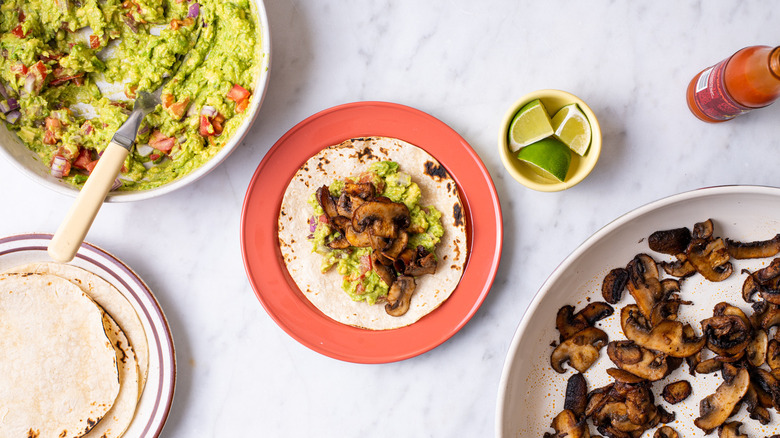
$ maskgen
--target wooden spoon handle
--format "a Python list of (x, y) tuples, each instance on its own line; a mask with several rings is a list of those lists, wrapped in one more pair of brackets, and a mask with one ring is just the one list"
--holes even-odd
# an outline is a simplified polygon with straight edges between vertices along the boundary
[(64, 264), (72, 260), (86, 235), (108, 193), (111, 189), (129, 151), (112, 140), (101, 156), (60, 226), (54, 235), (48, 247), (48, 253), (53, 260)]

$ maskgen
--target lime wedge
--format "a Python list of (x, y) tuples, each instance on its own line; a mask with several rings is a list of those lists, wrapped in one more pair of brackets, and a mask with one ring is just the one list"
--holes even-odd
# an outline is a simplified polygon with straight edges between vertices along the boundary
[(583, 156), (587, 151), (590, 145), (591, 139), (591, 130), (590, 125), (586, 117), (575, 103), (563, 107), (552, 117), (552, 126), (554, 130), (554, 135), (580, 156)]
[(516, 152), (519, 149), (549, 136), (553, 135), (553, 130), (550, 117), (540, 100), (536, 99), (522, 107), (514, 117), (510, 125), (508, 135), (509, 147), (512, 152)]
[(541, 176), (559, 181), (564, 181), (569, 169), (571, 161), (571, 150), (563, 143), (553, 137), (548, 137), (521, 149), (517, 154), (518, 159), (530, 165)]

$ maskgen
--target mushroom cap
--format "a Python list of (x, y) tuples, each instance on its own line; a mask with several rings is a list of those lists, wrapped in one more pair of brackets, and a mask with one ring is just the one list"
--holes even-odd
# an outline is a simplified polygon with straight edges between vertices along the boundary
[(651, 250), (665, 254), (674, 255), (684, 253), (691, 240), (691, 232), (687, 227), (657, 231), (651, 234), (648, 239), (648, 245)]
[(606, 275), (602, 283), (602, 295), (606, 302), (610, 304), (617, 304), (621, 299), (629, 279), (629, 275), (626, 269), (621, 267), (613, 269)]

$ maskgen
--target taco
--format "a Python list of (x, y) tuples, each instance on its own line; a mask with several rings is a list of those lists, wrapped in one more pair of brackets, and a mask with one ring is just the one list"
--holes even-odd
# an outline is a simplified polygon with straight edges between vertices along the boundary
[(467, 238), (464, 211), (455, 182), (439, 162), (422, 149), (401, 140), (382, 137), (352, 139), (326, 148), (310, 158), (293, 177), (284, 194), (278, 221), (278, 236), (280, 249), (289, 273), (305, 297), (324, 314), (341, 323), (373, 330), (393, 329), (412, 324), (438, 307), (452, 294), (461, 278), (467, 258)]

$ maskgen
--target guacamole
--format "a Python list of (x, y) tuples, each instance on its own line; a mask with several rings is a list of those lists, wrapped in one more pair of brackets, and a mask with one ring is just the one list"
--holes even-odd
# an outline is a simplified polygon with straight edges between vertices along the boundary
[(152, 92), (164, 83), (160, 104), (143, 122), (134, 146), (125, 162), (118, 180), (118, 190), (142, 190), (156, 187), (178, 178), (199, 167), (221, 150), (245, 118), (262, 58), (259, 26), (249, 0), (29, 0), (5, 0), (0, 6), (0, 116), (28, 147), (37, 153), (42, 161), (52, 167), (52, 174), (74, 185), (83, 184), (115, 132), (127, 118), (138, 91)]
[[(377, 272), (376, 259), (371, 256), (375, 249), (371, 247), (362, 247), (332, 248), (330, 243), (340, 238), (341, 234), (328, 217), (321, 204), (316, 193), (312, 193), (309, 202), (313, 212), (309, 222), (312, 251), (323, 256), (319, 269), (324, 273), (335, 268), (342, 277), (341, 287), (353, 301), (363, 301), (372, 305), (386, 297), (390, 287)], [(390, 202), (404, 204), (408, 210), (411, 221), (407, 228), (408, 241), (404, 247), (435, 255), (435, 248), (444, 233), (440, 212), (434, 206), (420, 206), (421, 191), (419, 185), (412, 180), (410, 175), (400, 171), (397, 163), (390, 161), (380, 161), (372, 164), (367, 172), (357, 176), (333, 181), (327, 188), (331, 197), (340, 199), (347, 183), (371, 183), (376, 189), (376, 194)]]

